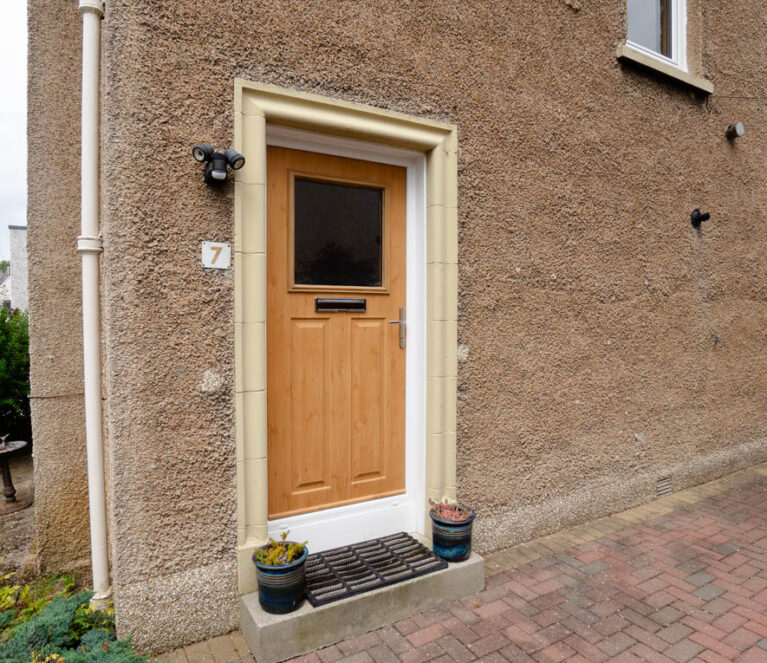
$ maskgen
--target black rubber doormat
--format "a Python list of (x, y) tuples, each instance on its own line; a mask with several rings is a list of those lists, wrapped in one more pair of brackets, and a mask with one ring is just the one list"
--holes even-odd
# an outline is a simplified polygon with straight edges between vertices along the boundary
[(411, 536), (405, 532), (385, 537), (309, 555), (306, 561), (306, 598), (315, 607), (368, 591), (447, 568), (447, 562), (434, 554)]

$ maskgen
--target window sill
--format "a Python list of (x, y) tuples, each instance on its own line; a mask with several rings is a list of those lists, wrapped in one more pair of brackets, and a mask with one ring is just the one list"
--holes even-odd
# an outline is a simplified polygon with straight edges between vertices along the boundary
[(711, 81), (686, 72), (670, 63), (667, 63), (639, 51), (626, 44), (620, 44), (617, 49), (616, 56), (619, 60), (632, 62), (653, 70), (696, 89), (707, 94), (713, 93), (714, 87)]

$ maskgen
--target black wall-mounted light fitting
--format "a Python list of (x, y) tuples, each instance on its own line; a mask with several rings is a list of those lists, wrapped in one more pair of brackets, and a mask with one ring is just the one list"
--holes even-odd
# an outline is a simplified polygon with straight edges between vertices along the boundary
[(232, 170), (238, 170), (245, 165), (245, 157), (230, 147), (223, 152), (216, 152), (210, 144), (195, 144), (192, 149), (192, 155), (196, 161), (206, 164), (204, 173), (204, 177), (206, 184), (211, 185), (220, 184), (226, 181), (228, 176), (228, 168)]
[(701, 223), (710, 219), (710, 213), (701, 213), (699, 209), (695, 209), (691, 214), (691, 223), (696, 229), (700, 229)]

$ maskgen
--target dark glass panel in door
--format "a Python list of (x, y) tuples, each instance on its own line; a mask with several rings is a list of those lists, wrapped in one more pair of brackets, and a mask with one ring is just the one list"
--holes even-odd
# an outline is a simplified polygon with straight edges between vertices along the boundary
[(312, 285), (378, 287), (382, 286), (382, 237), (383, 189), (296, 177), (294, 183), (294, 257), (295, 265), (294, 282), (298, 285)]

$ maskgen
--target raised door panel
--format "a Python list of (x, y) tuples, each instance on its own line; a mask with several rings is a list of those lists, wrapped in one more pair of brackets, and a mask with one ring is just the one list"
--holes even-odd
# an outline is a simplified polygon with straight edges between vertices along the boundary
[(386, 321), (382, 319), (352, 319), (351, 324), (351, 442), (351, 480), (355, 482), (379, 479), (385, 476), (385, 452), (384, 448), (386, 436), (385, 416), (386, 410), (386, 374), (385, 370), (386, 338)]
[(331, 387), (329, 369), (329, 319), (293, 319), (291, 334), (291, 381), (292, 387), (290, 429), (292, 486), (294, 491), (329, 490), (330, 484), (328, 461), (330, 429), (329, 407), (331, 396)]

